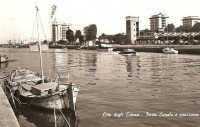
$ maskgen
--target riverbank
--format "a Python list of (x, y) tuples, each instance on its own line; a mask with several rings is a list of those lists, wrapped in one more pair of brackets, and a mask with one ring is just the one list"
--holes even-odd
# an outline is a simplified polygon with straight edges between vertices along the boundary
[(3, 90), (2, 91), (2, 87), (0, 87), (0, 99), (1, 97), (0, 106), (0, 127), (20, 127), (16, 117), (8, 100)]
[(162, 49), (167, 47), (172, 48), (173, 48), (179, 51), (179, 54), (200, 54), (200, 45), (112, 45), (114, 49), (120, 51), (118, 50), (122, 50), (126, 48), (132, 48), (138, 52), (151, 52), (162, 53)]
[[(114, 51), (120, 51), (126, 48), (132, 48), (138, 52), (149, 52), (162, 53), (162, 49), (168, 47), (173, 48), (177, 50), (178, 50), (179, 54), (200, 54), (200, 45), (125, 45), (113, 44), (109, 44), (113, 46)], [(70, 49), (80, 49), (80, 45), (64, 45), (66, 46), (60, 45), (53, 45), (55, 46), (51, 46), (48, 48), (61, 49), (65, 49), (63, 48)], [(103, 50), (107, 51), (107, 48), (100, 47), (96, 46), (96, 47), (94, 46), (92, 47), (82, 47), (81, 49), (88, 50), (94, 50), (105, 49)]]
[[(162, 53), (162, 49), (168, 47), (173, 48), (179, 51), (179, 54), (200, 54), (200, 45), (126, 45), (112, 44), (112, 46), (115, 52), (116, 51), (120, 51), (127, 48), (131, 48), (137, 51), (138, 52), (149, 52)], [(100, 47), (96, 46), (98, 47), (83, 47), (82, 49), (90, 50), (94, 50), (105, 49), (106, 52), (107, 50), (107, 48)], [(80, 47), (81, 46), (73, 45), (66, 45), (65, 47), (68, 49), (76, 49)], [(49, 47), (52, 48), (64, 48), (61, 46), (55, 46), (53, 47)]]

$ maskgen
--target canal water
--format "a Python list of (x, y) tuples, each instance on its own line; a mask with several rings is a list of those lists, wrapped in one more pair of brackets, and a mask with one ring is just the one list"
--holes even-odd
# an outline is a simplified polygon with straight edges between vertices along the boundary
[[(67, 122), (60, 112), (56, 114), (56, 121), (57, 127), (134, 127), (132, 126), (141, 127), (196, 127), (200, 125), (200, 59), (199, 55), (150, 53), (140, 52), (137, 56), (116, 54), (116, 53), (101, 52), (94, 50), (73, 50), (51, 49), (48, 51), (43, 53), (44, 72), (46, 77), (56, 78), (60, 74), (60, 81), (68, 80), (75, 83), (80, 89), (77, 101), (77, 109), (78, 117), (73, 119), (70, 115), (66, 115)], [(11, 49), (2, 48), (0, 54), (6, 54), (9, 58), (9, 64), (1, 64), (0, 73), (1, 77), (4, 76), (3, 72), (8, 72), (13, 69), (27, 67), (33, 71), (40, 72), (40, 67), (39, 54), (35, 52), (31, 52), (27, 49)], [(17, 114), (16, 114), (21, 127), (55, 127), (55, 119), (53, 111), (47, 111), (40, 109), (36, 109), (23, 106)]]

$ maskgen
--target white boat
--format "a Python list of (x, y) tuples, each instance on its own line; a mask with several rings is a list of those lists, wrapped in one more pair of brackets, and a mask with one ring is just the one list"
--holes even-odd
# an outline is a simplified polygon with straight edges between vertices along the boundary
[(113, 48), (108, 48), (108, 52), (112, 52), (113, 50)]
[(5, 55), (0, 55), (0, 63), (4, 63), (8, 61), (8, 57)]
[(165, 48), (161, 50), (164, 52), (162, 53), (173, 54), (178, 54), (178, 51), (172, 48)]
[(118, 54), (129, 54), (136, 55), (137, 52), (133, 49), (125, 49), (119, 52), (121, 53)]

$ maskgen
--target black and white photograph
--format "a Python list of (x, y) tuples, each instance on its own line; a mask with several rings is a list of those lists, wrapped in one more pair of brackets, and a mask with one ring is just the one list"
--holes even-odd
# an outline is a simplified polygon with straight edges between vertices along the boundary
[(0, 77), (0, 127), (200, 127), (200, 15), (199, 6), (200, 2), (195, 0), (98, 0), (5, 0), (0, 2)]

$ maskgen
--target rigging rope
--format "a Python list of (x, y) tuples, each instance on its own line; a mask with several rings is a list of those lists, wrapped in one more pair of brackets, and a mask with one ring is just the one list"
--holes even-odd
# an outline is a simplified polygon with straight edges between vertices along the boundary
[(40, 22), (43, 32), (45, 39), (46, 41), (46, 36), (44, 31), (41, 19), (39, 14), (38, 14)]
[(59, 108), (59, 110), (67, 123), (68, 123), (69, 127), (71, 127), (70, 123), (68, 121), (61, 110)]
[(6, 79), (9, 75), (10, 77), (10, 74), (4, 77), (0, 77), (0, 79)]
[(54, 111), (55, 123), (55, 127), (57, 126), (56, 117), (56, 111), (55, 106), (56, 108), (55, 101), (54, 99)]

